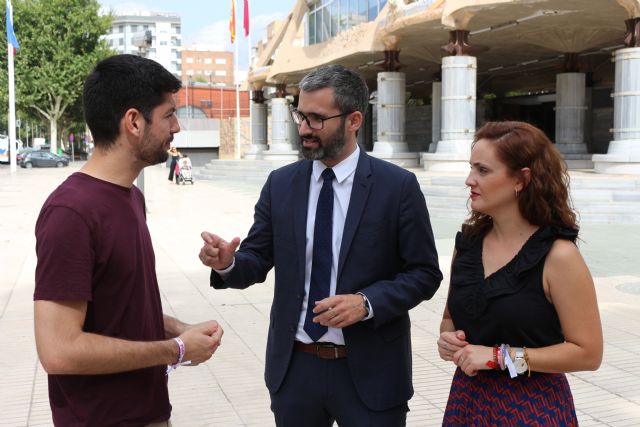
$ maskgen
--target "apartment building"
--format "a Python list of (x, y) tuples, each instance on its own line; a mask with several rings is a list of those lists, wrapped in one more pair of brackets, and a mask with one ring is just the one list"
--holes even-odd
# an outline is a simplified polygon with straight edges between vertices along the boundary
[(136, 54), (140, 52), (136, 39), (140, 39), (146, 32), (150, 30), (151, 42), (145, 53), (146, 57), (155, 60), (177, 77), (181, 78), (181, 60), (180, 56), (181, 40), (181, 19), (179, 15), (174, 13), (157, 12), (142, 10), (117, 11), (114, 17), (109, 33), (104, 37), (108, 44), (119, 53), (127, 53)]
[(232, 52), (208, 50), (206, 47), (196, 46), (190, 46), (183, 49), (181, 53), (182, 65), (182, 80), (206, 83), (218, 86), (226, 86), (231, 87), (234, 83), (234, 57)]

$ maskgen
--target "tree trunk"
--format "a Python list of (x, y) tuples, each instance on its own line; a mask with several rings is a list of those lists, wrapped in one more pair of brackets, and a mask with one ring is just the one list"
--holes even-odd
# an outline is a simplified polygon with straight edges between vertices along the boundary
[(50, 149), (52, 153), (57, 154), (57, 121), (53, 118), (51, 119), (50, 120)]

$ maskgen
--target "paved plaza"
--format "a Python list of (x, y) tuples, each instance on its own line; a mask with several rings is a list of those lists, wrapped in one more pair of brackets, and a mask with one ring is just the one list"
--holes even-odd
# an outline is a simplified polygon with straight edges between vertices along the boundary
[[(165, 312), (188, 322), (216, 319), (225, 329), (222, 345), (210, 361), (198, 367), (184, 367), (171, 374), (169, 382), (173, 411), (172, 420), (175, 427), (215, 426), (226, 427), (247, 426), (266, 427), (274, 425), (263, 379), (264, 358), (270, 305), (273, 292), (273, 273), (266, 281), (243, 291), (229, 290), (216, 291), (209, 287), (209, 270), (201, 265), (197, 255), (201, 246), (200, 231), (207, 230), (229, 238), (245, 235), (252, 222), (253, 210), (261, 185), (248, 182), (217, 182), (197, 181), (194, 185), (178, 186), (168, 181), (164, 164), (147, 168), (145, 176), (149, 226), (154, 244), (158, 275)], [(20, 169), (12, 176), (7, 165), (0, 165), (0, 422), (0, 426), (39, 426), (52, 425), (48, 401), (46, 375), (38, 361), (33, 334), (33, 305), (34, 271), (36, 266), (34, 227), (39, 210), (46, 197), (63, 179), (82, 165), (77, 162), (64, 169)], [(569, 375), (581, 426), (640, 426), (640, 225), (600, 225), (582, 224), (580, 248), (595, 278), (604, 331), (605, 345), (604, 361), (598, 371)], [(410, 403), (408, 426), (437, 426), (441, 423), (454, 365), (439, 360), (436, 347), (439, 325), (447, 293), (449, 268), (455, 233), (460, 224), (445, 218), (431, 218), (445, 281), (435, 296), (411, 311), (415, 394)]]

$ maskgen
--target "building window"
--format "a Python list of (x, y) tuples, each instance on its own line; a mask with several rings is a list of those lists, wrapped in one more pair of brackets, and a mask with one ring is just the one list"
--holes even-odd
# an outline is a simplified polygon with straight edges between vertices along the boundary
[(194, 58), (192, 57), (187, 57), (186, 59), (186, 63), (191, 64), (194, 62)]
[(216, 70), (215, 73), (216, 76), (225, 76), (227, 75), (226, 70)]
[(226, 64), (227, 62), (225, 58), (216, 58), (215, 61), (216, 64)]
[(168, 44), (169, 43), (165, 40), (161, 41), (160, 42), (160, 46), (167, 46)]
[(131, 27), (131, 32), (137, 32), (138, 30), (138, 25), (136, 24), (132, 24)]
[(206, 100), (204, 99), (200, 101), (201, 107), (202, 108), (211, 108), (212, 106), (212, 101), (209, 99)]
[(124, 27), (123, 25), (119, 25), (118, 27), (118, 31), (119, 33), (123, 33), (124, 31)]
[(210, 64), (212, 63), (212, 59), (210, 58), (205, 58), (204, 61), (205, 64)]
[(375, 20), (380, 12), (386, 4), (388, 0), (315, 0), (309, 7), (309, 11), (306, 16), (307, 26), (307, 43), (310, 45), (324, 42), (340, 33), (360, 24)]

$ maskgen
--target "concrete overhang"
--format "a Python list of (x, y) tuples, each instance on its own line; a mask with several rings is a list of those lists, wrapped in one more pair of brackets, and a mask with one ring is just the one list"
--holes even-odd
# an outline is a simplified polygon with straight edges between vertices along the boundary
[(561, 72), (565, 53), (577, 53), (581, 71), (590, 72), (594, 84), (610, 85), (613, 78), (611, 52), (622, 47), (625, 33), (625, 20), (640, 16), (640, 0), (440, 0), (411, 3), (390, 0), (375, 21), (356, 26), (323, 43), (309, 46), (295, 46), (293, 42), (307, 10), (306, 1), (298, 0), (282, 34), (273, 63), (256, 71), (251, 76), (252, 81), (262, 80), (268, 84), (297, 84), (305, 73), (318, 66), (331, 63), (339, 63), (359, 70), (373, 88), (390, 39), (400, 52), (401, 71), (406, 74), (407, 90), (421, 97), (429, 95), (431, 82), (440, 70), (441, 48), (449, 42), (449, 31), (453, 29), (469, 30), (469, 44), (477, 50), (473, 53), (478, 59), (478, 88), (480, 92), (555, 90), (555, 74)]
[[(477, 50), (473, 53), (478, 59), (478, 87), (480, 91), (499, 92), (506, 90), (552, 90), (555, 85), (555, 74), (560, 72), (565, 53), (578, 53), (581, 70), (593, 73), (593, 80), (606, 84), (604, 80), (612, 76), (610, 59), (611, 51), (622, 46), (625, 30), (624, 20), (639, 16), (640, 0), (446, 0), (432, 3), (431, 8), (420, 13), (391, 20), (380, 31), (388, 35), (399, 36), (400, 62), (408, 66), (403, 70), (407, 75), (407, 84), (417, 81), (424, 81), (434, 60), (438, 58), (439, 48), (448, 43), (448, 30), (462, 29), (470, 31), (469, 44)], [(440, 22), (436, 23), (432, 18), (440, 11)], [(426, 71), (417, 74), (421, 68)]]

